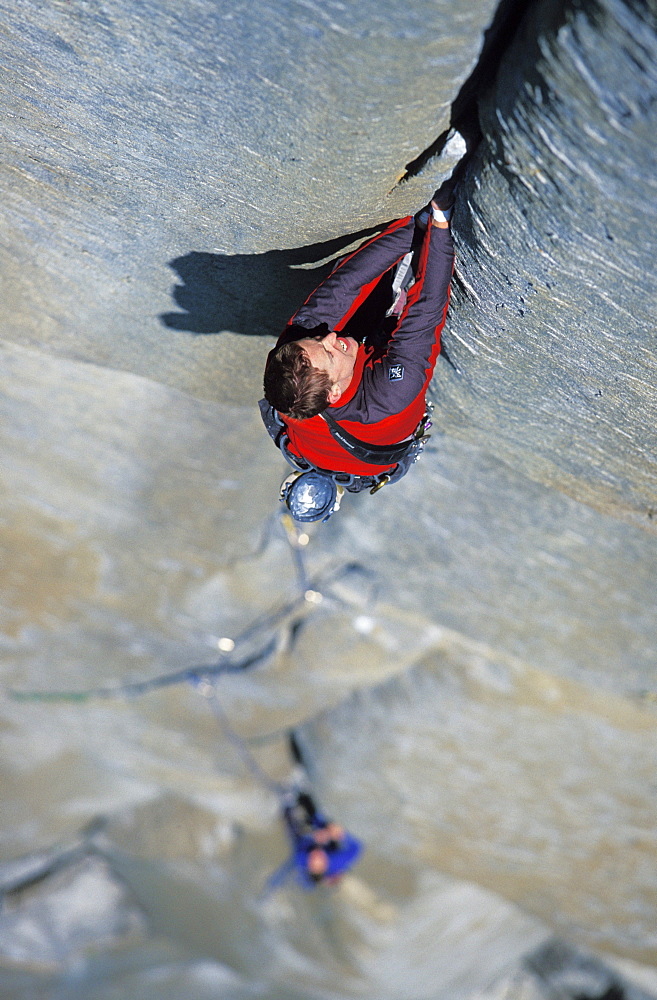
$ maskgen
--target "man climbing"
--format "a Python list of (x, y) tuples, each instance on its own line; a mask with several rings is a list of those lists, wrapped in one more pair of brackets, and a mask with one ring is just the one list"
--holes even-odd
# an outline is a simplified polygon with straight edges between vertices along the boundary
[(282, 496), (295, 518), (301, 521), (325, 520), (338, 508), (341, 491), (375, 490), (402, 477), (421, 452), (427, 420), (425, 397), (440, 349), (440, 336), (446, 317), (454, 256), (449, 224), (453, 197), (449, 181), (436, 192), (429, 206), (418, 214), (397, 220), (341, 260), (290, 320), (267, 360), (264, 378), (265, 399), (259, 405), (269, 433), (296, 471), (283, 485)]
[(329, 820), (318, 811), (309, 792), (296, 790), (290, 794), (284, 807), (283, 814), (292, 849), (291, 857), (284, 867), (286, 871), (293, 869), (302, 885), (310, 889), (318, 884), (334, 884), (356, 861), (362, 850), (362, 843), (335, 823)]

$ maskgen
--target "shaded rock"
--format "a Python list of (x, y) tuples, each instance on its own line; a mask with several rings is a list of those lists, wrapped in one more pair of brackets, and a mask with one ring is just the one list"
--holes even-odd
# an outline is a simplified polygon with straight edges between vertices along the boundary
[(60, 969), (80, 962), (89, 948), (110, 948), (126, 940), (143, 936), (146, 930), (145, 919), (126, 887), (114, 874), (107, 863), (99, 857), (86, 857), (24, 889), (18, 888), (5, 898), (0, 916), (0, 961), (5, 965), (37, 969)]
[(28, 886), (41, 881), (58, 870), (81, 860), (88, 851), (92, 836), (100, 832), (104, 824), (100, 819), (89, 824), (80, 834), (64, 844), (20, 858), (0, 862), (0, 894), (4, 894), (16, 892)]
[(539, 948), (525, 959), (524, 965), (541, 985), (547, 995), (558, 996), (575, 1000), (649, 1000), (656, 995), (654, 991), (646, 992), (629, 978), (620, 975), (609, 965), (593, 954), (578, 951), (562, 941), (551, 941)]
[[(609, 963), (592, 954), (579, 951), (561, 941), (551, 940), (525, 957), (513, 972), (471, 996), (469, 1000), (557, 1000), (652, 1000), (657, 994), (657, 975), (654, 968), (633, 963)], [(629, 976), (618, 971), (619, 965), (628, 971)], [(649, 985), (648, 990), (642, 987), (641, 982)]]
[(480, 117), (485, 140), (464, 184), (455, 219), (458, 264), (454, 299), (445, 342), (453, 367), (442, 363), (434, 385), (440, 423), (450, 434), (469, 439), (540, 482), (650, 530), (656, 529), (657, 463), (654, 326), (657, 203), (654, 138), (657, 121), (657, 29), (653, 5), (612, 0), (583, 3), (550, 1), (533, 5), (511, 50), (504, 58)]

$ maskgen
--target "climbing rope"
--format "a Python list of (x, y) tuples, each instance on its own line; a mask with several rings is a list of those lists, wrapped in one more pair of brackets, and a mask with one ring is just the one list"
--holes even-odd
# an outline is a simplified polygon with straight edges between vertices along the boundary
[[(219, 701), (216, 688), (219, 675), (242, 672), (264, 661), (276, 651), (279, 636), (270, 634), (303, 606), (315, 606), (322, 602), (323, 592), (354, 567), (349, 562), (312, 580), (308, 574), (303, 553), (310, 538), (287, 513), (277, 518), (292, 553), (296, 576), (297, 595), (280, 609), (265, 616), (246, 628), (236, 640), (226, 640), (221, 659), (214, 663), (183, 668), (145, 680), (92, 688), (80, 691), (60, 690), (53, 691), (8, 689), (7, 695), (16, 701), (81, 703), (96, 699), (116, 700), (134, 698), (164, 687), (188, 683), (206, 700), (225, 738), (235, 749), (254, 779), (277, 798), (283, 815), (294, 793), (295, 784), (278, 782), (265, 772), (243, 738), (233, 730)], [(263, 900), (290, 877), (298, 869), (298, 859), (294, 854), (270, 877), (259, 898)], [(257, 652), (240, 655), (240, 647), (263, 638), (267, 640)], [(293, 737), (290, 745), (298, 767), (302, 766), (301, 755)], [(258, 549), (266, 547), (271, 530), (271, 521)]]
[[(74, 691), (61, 690), (49, 691), (7, 689), (7, 695), (17, 701), (62, 702), (84, 702), (96, 699), (117, 699), (137, 697), (154, 690), (187, 682), (192, 682), (201, 677), (244, 671), (266, 659), (276, 649), (276, 637), (260, 652), (240, 660), (232, 658), (228, 655), (222, 660), (214, 664), (194, 666), (143, 681), (129, 682), (125, 684)], [(286, 615), (281, 612), (281, 619)]]
[[(302, 608), (319, 604), (322, 598), (322, 590), (326, 589), (350, 568), (348, 564), (310, 580), (305, 563), (304, 552), (309, 536), (297, 527), (288, 514), (276, 517), (275, 524), (281, 526), (292, 555), (296, 576), (297, 595), (280, 609), (265, 616), (246, 628), (231, 644), (231, 649), (224, 652), (218, 662), (191, 666), (144, 680), (115, 685), (100, 686), (79, 691), (65, 690), (23, 690), (11, 688), (5, 692), (12, 700), (27, 702), (85, 702), (96, 699), (114, 700), (135, 698), (155, 690), (224, 674), (242, 672), (266, 660), (276, 649), (277, 637), (270, 634), (286, 619)], [(240, 656), (240, 648), (264, 637), (269, 639), (259, 651)], [(272, 530), (270, 525), (262, 544), (266, 545)]]
[(235, 747), (244, 763), (256, 781), (283, 800), (286, 793), (286, 787), (273, 780), (261, 767), (243, 739), (234, 731), (230, 725), (217, 696), (215, 680), (214, 684), (207, 675), (198, 678), (193, 681), (197, 691), (206, 699), (214, 715), (225, 738)]

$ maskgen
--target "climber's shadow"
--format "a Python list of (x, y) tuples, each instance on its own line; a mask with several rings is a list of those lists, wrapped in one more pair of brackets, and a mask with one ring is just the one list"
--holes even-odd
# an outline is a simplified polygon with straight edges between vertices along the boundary
[(252, 335), (278, 335), (294, 312), (335, 265), (333, 260), (313, 268), (300, 267), (336, 256), (346, 247), (378, 231), (380, 226), (320, 243), (290, 250), (274, 250), (260, 254), (240, 255), (215, 254), (194, 251), (170, 261), (170, 265), (183, 282), (173, 288), (172, 297), (181, 311), (160, 314), (161, 322), (171, 329), (196, 334), (212, 334), (224, 331)]

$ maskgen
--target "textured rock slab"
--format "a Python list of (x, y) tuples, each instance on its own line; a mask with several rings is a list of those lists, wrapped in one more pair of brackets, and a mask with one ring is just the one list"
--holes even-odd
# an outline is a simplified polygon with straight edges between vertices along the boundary
[[(386, 1000), (409, 996), (431, 1000), (466, 1000), (474, 990), (481, 988), (517, 962), (526, 951), (546, 939), (546, 926), (494, 894), (465, 881), (437, 878), (425, 872), (419, 880), (415, 898), (397, 911), (396, 920), (380, 934), (381, 947), (374, 936), (368, 943), (370, 955), (363, 962), (371, 995)], [(385, 894), (385, 889), (369, 871), (370, 884)], [(378, 856), (377, 861), (384, 872), (389, 859)]]
[(345, 498), (338, 516), (324, 526), (322, 538), (337, 551), (346, 551), (380, 576), (380, 598), (400, 609), (418, 611), (436, 626), (443, 627), (495, 654), (511, 655), (557, 676), (624, 695), (638, 696), (655, 691), (657, 612), (654, 599), (654, 582), (657, 576), (657, 540), (636, 526), (628, 525), (531, 480), (480, 450), (434, 432), (422, 459), (400, 483), (377, 494)]
[[(23, 348), (9, 347), (2, 353), (6, 380), (1, 402), (3, 469), (7, 492), (3, 498), (4, 599), (2, 614), (4, 648), (16, 663), (36, 655), (34, 679), (49, 675), (48, 664), (57, 660), (68, 675), (108, 681), (107, 666), (112, 670), (165, 663), (213, 660), (218, 629), (238, 630), (253, 614), (244, 608), (246, 579), (235, 592), (228, 578), (218, 582), (214, 608), (205, 607), (197, 588), (213, 574), (226, 574), (233, 563), (257, 550), (274, 505), (269, 480), (277, 476), (282, 460), (267, 444), (257, 413), (236, 406), (217, 409), (138, 377), (56, 359)], [(280, 590), (293, 575), (290, 559), (279, 563)], [(189, 633), (189, 613), (200, 627), (195, 644)], [(268, 595), (253, 596), (267, 607)]]
[(126, 887), (114, 874), (106, 862), (96, 857), (86, 857), (30, 887), (18, 889), (5, 899), (0, 920), (0, 963), (10, 966), (39, 969), (61, 969), (79, 962), (87, 949), (114, 947), (125, 940), (143, 936), (146, 930), (145, 919)]
[[(339, 801), (349, 824), (376, 837), (377, 849), (390, 860), (420, 856), (425, 865), (456, 877), (467, 878), (510, 899), (574, 942), (654, 965), (657, 955), (656, 809), (652, 787), (657, 719), (655, 711), (518, 664), (513, 668), (491, 655), (450, 653), (430, 657), (407, 676), (355, 697), (350, 703), (303, 730), (324, 799)], [(355, 795), (349, 788), (352, 773), (367, 774)]]
[(657, 994), (657, 974), (653, 968), (641, 966), (636, 963), (619, 961), (608, 964), (593, 954), (579, 951), (559, 940), (549, 942), (527, 957), (524, 967), (533, 973), (536, 982), (541, 984), (543, 993), (570, 997), (593, 996), (614, 997), (620, 1000), (649, 1000)]
[[(16, 5), (3, 4), (3, 101), (9, 133), (0, 181), (3, 242), (0, 259), (5, 280), (1, 318), (4, 335), (23, 343), (48, 345), (50, 350), (147, 375), (206, 396), (212, 391), (205, 367), (221, 368), (225, 358), (221, 345), (166, 331), (157, 317), (171, 308), (169, 262), (190, 252), (250, 253), (305, 244), (355, 231), (415, 208), (432, 192), (438, 167), (387, 197), (407, 164), (448, 126), (451, 103), (476, 62), (496, 2), (482, 0), (457, 10), (451, 2), (328, 4), (293, 1), (284, 5), (263, 0), (254, 5), (193, 0), (183, 11), (173, 0), (100, 6), (79, 1), (43, 4), (22, 0)], [(241, 364), (254, 361), (247, 348)]]
[(550, 1000), (556, 996), (564, 1000), (576, 1000), (583, 997), (604, 997), (610, 1000), (650, 1000), (657, 995), (657, 974), (653, 967), (622, 960), (603, 961), (591, 953), (578, 951), (558, 940), (552, 940), (524, 958), (516, 970), (471, 997), (470, 1000)]
[(583, 501), (654, 530), (657, 523), (657, 428), (655, 338), (657, 195), (654, 136), (657, 125), (657, 28), (653, 5), (605, 0), (591, 4), (547, 3), (537, 5), (503, 63), (481, 119), (486, 138), (457, 212), (458, 277), (446, 346), (457, 371), (442, 363), (435, 386), (442, 424), (452, 433), (465, 436), (534, 477)]
[(405, 994), (423, 1000), (452, 997), (464, 1000), (473, 989), (484, 985), (517, 962), (530, 949), (546, 941), (548, 933), (542, 923), (484, 888), (429, 872), (410, 874), (402, 859), (391, 863), (376, 850), (331, 893), (302, 893), (291, 885), (244, 909), (240, 901), (244, 886), (262, 886), (262, 852), (270, 851), (272, 838), (256, 840), (246, 835), (228, 870), (137, 861), (124, 857), (122, 873), (131, 881), (160, 932), (179, 942), (188, 941), (215, 959), (247, 973), (251, 982), (265, 982), (264, 997), (301, 996), (319, 1000), (327, 995), (327, 969), (331, 976), (331, 996), (337, 999), (357, 995), (392, 1000)]

